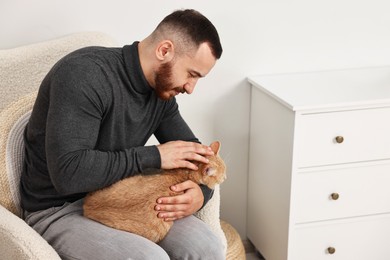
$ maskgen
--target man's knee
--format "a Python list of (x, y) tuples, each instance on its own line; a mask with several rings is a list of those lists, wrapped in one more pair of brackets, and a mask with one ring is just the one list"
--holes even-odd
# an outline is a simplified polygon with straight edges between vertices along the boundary
[[(171, 259), (191, 259), (214, 260), (221, 260), (226, 259), (226, 250), (221, 241), (215, 234), (211, 232), (209, 233), (205, 233), (203, 237), (196, 240), (192, 239), (191, 243), (183, 244), (175, 250), (168, 250), (168, 254), (170, 255)], [(191, 236), (191, 234), (188, 235)]]
[(197, 248), (191, 251), (192, 256), (194, 256), (194, 257), (190, 259), (200, 259), (221, 260), (226, 259), (226, 252), (224, 247), (222, 243), (219, 238), (215, 237), (216, 238), (206, 243), (200, 244), (201, 245)]

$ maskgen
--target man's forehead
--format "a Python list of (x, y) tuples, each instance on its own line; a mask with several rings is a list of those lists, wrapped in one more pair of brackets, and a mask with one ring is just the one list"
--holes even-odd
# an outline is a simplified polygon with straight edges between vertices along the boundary
[(202, 76), (204, 76), (212, 69), (216, 62), (216, 59), (212, 53), (211, 50), (210, 46), (206, 43), (202, 43), (196, 51), (194, 56), (192, 58), (192, 65), (193, 65), (192, 69), (197, 72)]

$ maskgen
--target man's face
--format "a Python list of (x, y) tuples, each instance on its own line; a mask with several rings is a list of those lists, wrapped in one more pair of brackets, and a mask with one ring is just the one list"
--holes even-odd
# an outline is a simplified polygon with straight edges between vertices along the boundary
[(191, 94), (192, 93), (199, 78), (206, 76), (216, 63), (216, 60), (212, 54), (210, 48), (207, 43), (202, 43), (197, 50), (190, 54), (185, 54), (174, 59), (176, 60), (161, 64), (155, 75), (155, 91), (160, 99), (167, 100), (181, 93)]

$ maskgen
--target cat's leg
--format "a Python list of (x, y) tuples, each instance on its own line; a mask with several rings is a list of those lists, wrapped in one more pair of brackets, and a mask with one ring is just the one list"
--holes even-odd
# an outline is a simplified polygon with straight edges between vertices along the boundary
[(140, 236), (123, 231), (110, 228), (87, 218), (82, 215), (82, 200), (80, 200), (62, 207), (58, 207), (34, 213), (28, 213), (25, 220), (31, 226), (47, 240), (64, 260), (71, 259), (99, 260), (116, 259), (163, 259), (168, 260), (169, 256), (160, 246)]
[(225, 259), (225, 254), (223, 245), (219, 238), (214, 234), (206, 223), (193, 216), (191, 216), (174, 221), (174, 223), (167, 235), (159, 244), (169, 255), (171, 259), (204, 259), (221, 260)]

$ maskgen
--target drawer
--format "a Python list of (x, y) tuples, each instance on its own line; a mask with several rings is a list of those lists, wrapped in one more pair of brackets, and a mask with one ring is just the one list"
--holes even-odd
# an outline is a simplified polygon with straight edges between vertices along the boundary
[[(295, 150), (298, 168), (314, 166), (328, 165), (390, 158), (390, 125), (389, 121), (390, 115), (390, 108), (379, 108), (375, 109), (370, 109), (312, 114), (298, 115), (296, 119)], [(340, 137), (337, 142), (336, 137)]]
[(319, 171), (314, 171), (300, 172), (296, 174), (293, 188), (292, 205), (292, 214), (296, 223), (300, 223), (347, 217), (373, 214), (377, 214), (385, 212), (390, 212), (390, 161), (387, 163), (383, 162), (358, 164), (354, 164), (357, 166), (341, 169), (331, 169)]
[[(290, 247), (289, 260), (374, 260), (386, 260), (390, 259), (390, 247), (387, 245), (390, 240), (390, 216), (376, 216), (371, 218), (353, 219), (330, 224), (304, 225), (295, 228), (292, 237)], [(334, 253), (331, 248), (334, 248)]]

